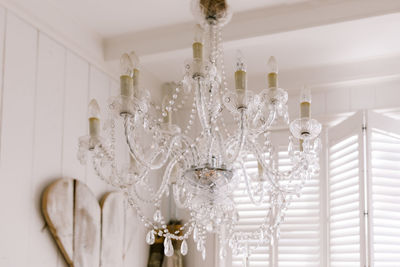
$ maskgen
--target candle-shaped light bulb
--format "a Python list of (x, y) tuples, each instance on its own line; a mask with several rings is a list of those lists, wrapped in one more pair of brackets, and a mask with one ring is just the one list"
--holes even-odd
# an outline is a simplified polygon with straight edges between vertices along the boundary
[(133, 68), (132, 74), (133, 80), (133, 86), (134, 96), (137, 97), (139, 89), (139, 78), (141, 63), (140, 65), (140, 60), (136, 53), (133, 50), (130, 54), (130, 58), (132, 62)]
[(140, 60), (136, 53), (134, 51), (130, 51), (132, 52), (129, 55), (130, 59), (132, 63), (132, 69), (138, 69), (139, 71), (140, 67)]
[(203, 30), (200, 25), (197, 24), (195, 27), (195, 33), (192, 47), (193, 51), (193, 59), (199, 61), (201, 61), (203, 57)]
[(193, 41), (194, 43), (198, 42), (199, 43), (203, 43), (203, 34), (204, 32), (202, 27), (200, 26), (202, 25), (196, 24), (194, 28), (194, 37)]
[(241, 51), (237, 51), (236, 71), (235, 72), (235, 82), (236, 92), (238, 96), (238, 107), (243, 107), (245, 104), (245, 97), (247, 85), (246, 69), (246, 65), (244, 61), (244, 57), (242, 52)]
[(88, 109), (89, 117), (88, 115), (89, 125), (89, 133), (91, 137), (95, 137), (99, 136), (100, 130), (100, 109), (98, 104), (96, 100), (94, 99), (92, 99), (89, 104)]
[(300, 117), (303, 118), (310, 118), (311, 114), (311, 92), (309, 88), (305, 86), (304, 86), (300, 94)]
[(278, 71), (279, 71), (277, 62), (275, 58), (276, 57), (271, 56), (268, 61), (268, 82), (269, 88), (277, 88)]
[(120, 81), (120, 92), (121, 96), (128, 97), (132, 96), (133, 90), (133, 82), (132, 78), (133, 70), (133, 65), (132, 61), (130, 57), (127, 53), (125, 53), (121, 56), (120, 63), (121, 72)]
[(246, 71), (247, 67), (245, 63), (245, 61), (243, 53), (241, 50), (237, 50), (236, 55), (236, 71), (240, 70), (245, 71)]
[(133, 65), (132, 61), (130, 57), (127, 53), (125, 53), (121, 56), (120, 61), (121, 76), (130, 76), (132, 75)]

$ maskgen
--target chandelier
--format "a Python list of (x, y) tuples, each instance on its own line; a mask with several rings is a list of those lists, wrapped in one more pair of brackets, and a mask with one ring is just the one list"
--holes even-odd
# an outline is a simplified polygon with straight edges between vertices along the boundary
[[(192, 10), (198, 24), (193, 45), (193, 58), (185, 63), (183, 80), (179, 82), (171, 95), (165, 98), (159, 106), (152, 103), (149, 92), (141, 88), (139, 81), (139, 60), (135, 53), (123, 54), (121, 60), (120, 95), (111, 98), (109, 102), (109, 116), (101, 128), (99, 107), (95, 99), (89, 103), (89, 135), (80, 138), (78, 158), (84, 165), (90, 158), (96, 175), (109, 184), (122, 191), (147, 229), (146, 242), (152, 245), (157, 237), (164, 237), (164, 251), (166, 256), (172, 256), (174, 252), (172, 240), (179, 240), (181, 254), (186, 255), (188, 251), (187, 239), (192, 237), (204, 259), (206, 255), (205, 245), (208, 233), (216, 233), (220, 247), (220, 257), (224, 257), (229, 247), (234, 255), (243, 254), (247, 262), (252, 252), (260, 246), (270, 244), (279, 237), (279, 225), (283, 222), (287, 208), (294, 197), (299, 196), (306, 181), (318, 174), (321, 124), (310, 117), (311, 96), (309, 90), (302, 90), (300, 101), (300, 117), (290, 123), (287, 105), (288, 95), (286, 91), (278, 87), (278, 67), (275, 59), (271, 57), (268, 63), (268, 87), (257, 94), (247, 89), (246, 66), (243, 57), (239, 52), (234, 75), (235, 89), (228, 89), (224, 68), (221, 29), (230, 19), (230, 11), (224, 0), (192, 0)], [(239, 185), (245, 185), (245, 190), (253, 205), (268, 205), (263, 222), (253, 231), (243, 231), (237, 228), (240, 218), (232, 196)], [(291, 165), (290, 170), (280, 171), (276, 157), (276, 149), (272, 141), (271, 133), (277, 124), (285, 124), (290, 131), (288, 138), (288, 153)], [(173, 197), (177, 207), (188, 211), (189, 219), (177, 229), (171, 230), (167, 225), (167, 220), (160, 209), (163, 197)], [(132, 159), (127, 163), (119, 162), (116, 151), (117, 136), (116, 131), (119, 127), (122, 131)], [(182, 114), (186, 105), (191, 105), (187, 125), (183, 129), (172, 123), (169, 115), (180, 110)], [(249, 174), (244, 164), (250, 154), (258, 163), (258, 174)], [(233, 128), (228, 128), (224, 119), (228, 115), (234, 120)], [(198, 124), (201, 129), (195, 132), (192, 128)], [(160, 183), (155, 182), (160, 175), (162, 179)]]

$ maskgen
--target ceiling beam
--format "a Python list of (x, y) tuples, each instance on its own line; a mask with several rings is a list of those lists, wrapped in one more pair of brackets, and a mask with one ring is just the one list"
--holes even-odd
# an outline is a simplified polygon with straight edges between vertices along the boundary
[[(281, 32), (285, 32), (365, 18), (400, 12), (400, 0), (314, 0), (307, 2), (299, 3), (291, 5), (285, 5), (239, 13), (234, 15), (232, 21), (224, 29), (224, 40), (227, 42), (236, 42)], [(104, 40), (104, 53), (106, 61), (118, 59), (122, 53), (129, 51), (134, 50), (141, 56), (149, 56), (162, 53), (184, 49), (190, 47), (193, 36), (193, 23), (186, 23), (176, 25), (163, 27), (145, 31), (109, 38)]]

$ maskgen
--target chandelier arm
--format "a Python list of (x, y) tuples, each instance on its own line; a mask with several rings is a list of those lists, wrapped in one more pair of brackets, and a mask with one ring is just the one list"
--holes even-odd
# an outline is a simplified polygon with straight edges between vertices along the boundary
[[(148, 172), (148, 168), (144, 168), (142, 172), (138, 175), (135, 175), (131, 181), (124, 181), (123, 176), (120, 175), (121, 172), (117, 169), (115, 165), (115, 161), (111, 158), (106, 149), (100, 144), (93, 149), (92, 164), (96, 174), (99, 178), (108, 184), (116, 188), (126, 188), (131, 186), (142, 179), (147, 176)], [(105, 155), (109, 159), (105, 162), (111, 162), (110, 167), (110, 172), (108, 175), (104, 173), (100, 158), (103, 157), (100, 155)], [(101, 150), (100, 154), (97, 150)]]
[[(244, 109), (240, 109), (241, 114), (240, 125), (240, 130), (239, 136), (237, 139), (232, 137), (227, 139), (225, 142), (222, 142), (223, 139), (220, 131), (215, 131), (217, 140), (218, 140), (217, 144), (219, 145), (220, 153), (221, 153), (222, 157), (228, 165), (230, 165), (234, 164), (237, 160), (240, 154), (243, 150), (246, 139), (246, 134), (245, 136), (246, 129), (244, 125), (244, 118), (245, 114), (244, 113)], [(231, 148), (231, 146), (236, 144), (237, 142), (236, 148), (233, 148), (234, 152), (230, 158), (228, 156), (226, 152), (227, 148)], [(224, 144), (223, 148), (220, 145), (221, 145)]]
[(244, 175), (244, 178), (248, 194), (251, 201), (254, 205), (258, 206), (264, 203), (263, 200), (264, 200), (264, 196), (265, 190), (262, 190), (260, 197), (258, 201), (255, 200), (253, 192), (251, 189), (249, 180), (250, 180), (243, 162), (241, 162), (242, 171)]
[(262, 154), (254, 143), (250, 140), (248, 140), (249, 145), (251, 149), (255, 154), (258, 160), (262, 166), (264, 170), (264, 173), (273, 187), (280, 192), (285, 193), (291, 194), (296, 193), (296, 190), (292, 189), (293, 190), (289, 190), (284, 187), (283, 187), (276, 181), (271, 177), (282, 177), (287, 178), (291, 177), (293, 173), (297, 172), (302, 166), (298, 163), (292, 166), (290, 171), (286, 172), (282, 172), (274, 168), (272, 168), (268, 165), (266, 163), (264, 159), (263, 161)]
[(173, 186), (173, 194), (175, 202), (178, 208), (183, 209), (185, 208), (187, 203), (186, 204), (187, 199), (185, 199), (183, 203), (181, 200), (181, 196), (180, 195), (177, 187), (175, 183)]
[(146, 199), (140, 196), (137, 192), (136, 184), (133, 186), (134, 192), (141, 201), (147, 203), (158, 203), (161, 199), (163, 195), (166, 191), (167, 190), (173, 168), (177, 162), (176, 158), (172, 160), (171, 160), (167, 166), (165, 171), (163, 175), (161, 184), (157, 191), (152, 190), (150, 186), (148, 187), (150, 192), (150, 196)]
[(202, 85), (200, 76), (194, 78), (196, 82), (196, 103), (198, 114), (199, 120), (203, 129), (205, 130), (210, 128), (210, 123), (209, 125), (208, 117), (205, 110), (205, 105), (206, 105), (203, 93), (202, 92)]
[(275, 120), (276, 120), (277, 116), (277, 112), (274, 108), (271, 112), (270, 110), (268, 117), (266, 121), (260, 128), (260, 132), (264, 132), (270, 130), (271, 127)]
[[(155, 154), (150, 160), (150, 162), (147, 162), (143, 157), (139, 155), (134, 147), (134, 142), (130, 139), (132, 139), (132, 137), (129, 133), (129, 129), (131, 124), (131, 119), (127, 115), (123, 115), (124, 120), (125, 136), (126, 142), (128, 146), (130, 153), (134, 158), (136, 160), (142, 165), (150, 169), (154, 170), (159, 169), (166, 164), (171, 153), (172, 148), (176, 141), (178, 140), (179, 136), (175, 136), (171, 137), (169, 144), (170, 145), (166, 145), (167, 149), (167, 153), (161, 153), (161, 151)], [(163, 156), (161, 162), (157, 164), (153, 164), (154, 160), (157, 159), (159, 154), (163, 154)]]
[[(200, 161), (198, 150), (193, 141), (189, 136), (183, 135), (179, 135), (181, 143), (182, 144), (186, 145), (186, 149), (185, 150), (181, 149), (177, 151), (176, 150), (176, 155), (173, 157), (177, 158), (177, 163), (179, 160), (183, 160), (187, 163), (190, 162), (189, 166), (194, 165)], [(186, 157), (189, 152), (189, 156), (190, 155), (189, 159)], [(170, 158), (172, 154), (175, 154), (173, 152), (170, 156)]]

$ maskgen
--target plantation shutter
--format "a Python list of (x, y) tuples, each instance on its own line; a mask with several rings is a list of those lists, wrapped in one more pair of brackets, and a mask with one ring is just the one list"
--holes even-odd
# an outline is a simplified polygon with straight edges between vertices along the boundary
[[(320, 177), (318, 176), (308, 181), (303, 189), (300, 197), (295, 197), (287, 210), (285, 220), (281, 226), (281, 234), (278, 243), (278, 267), (299, 267), (303, 266), (312, 267), (321, 267), (320, 260), (321, 251), (320, 246), (321, 242), (320, 227)], [(287, 170), (291, 168), (287, 147), (282, 147), (279, 153), (279, 166), (281, 170)]]
[(368, 129), (369, 149), (368, 157), (371, 201), (370, 199), (370, 214), (372, 219), (370, 227), (371, 251), (371, 256), (372, 266), (381, 267), (392, 266), (390, 267), (400, 266), (400, 122), (369, 111), (367, 129)]
[(357, 113), (352, 117), (340, 124), (329, 129), (328, 134), (328, 197), (329, 235), (328, 254), (329, 262), (331, 267), (355, 267), (364, 266), (364, 249), (361, 245), (363, 242), (364, 230), (364, 210), (363, 179), (364, 175), (363, 136), (362, 128), (363, 122), (363, 113)]
[[(302, 195), (298, 198), (296, 196), (286, 212), (286, 218), (281, 227), (280, 239), (275, 243), (273, 248), (267, 245), (261, 247), (254, 253), (250, 256), (250, 267), (265, 267), (288, 266), (293, 267), (298, 266), (317, 267), (321, 267), (321, 253), (320, 246), (321, 242), (320, 227), (320, 178), (315, 176), (312, 180), (308, 181), (302, 191)], [(246, 186), (243, 181), (239, 186), (234, 195), (234, 199), (239, 213), (239, 229), (244, 230), (255, 230), (260, 224), (265, 215), (269, 205), (257, 206), (253, 205), (247, 195)], [(278, 147), (277, 156), (280, 171), (288, 170), (291, 166), (287, 149), (288, 135), (281, 132), (273, 136), (273, 140), (275, 144), (282, 144)], [(256, 175), (258, 171), (258, 164), (254, 156), (248, 155), (245, 166), (249, 174)], [(237, 256), (232, 255), (231, 264), (232, 267), (243, 267), (243, 255)], [(271, 263), (271, 258), (274, 249), (277, 255), (277, 263)]]
[[(234, 201), (239, 214), (239, 222), (236, 229), (242, 231), (255, 231), (261, 224), (266, 215), (269, 208), (269, 204), (265, 204), (257, 206), (253, 204), (248, 196), (248, 194), (244, 180), (238, 185), (238, 187), (234, 193)], [(252, 254), (250, 258), (250, 267), (269, 267), (270, 255), (269, 251), (270, 251), (269, 245), (266, 244), (261, 246), (255, 251)], [(245, 167), (249, 176), (258, 175), (258, 163), (254, 155), (248, 155), (245, 163)], [(239, 256), (232, 255), (232, 267), (241, 267), (244, 265), (243, 260), (243, 255), (237, 255)], [(257, 239), (253, 242), (256, 243)]]

